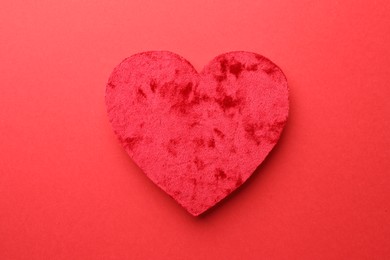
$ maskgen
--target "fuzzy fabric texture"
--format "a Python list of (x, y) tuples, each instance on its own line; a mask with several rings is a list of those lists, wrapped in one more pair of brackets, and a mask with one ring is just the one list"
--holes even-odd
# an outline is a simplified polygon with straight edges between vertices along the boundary
[(199, 215), (220, 201), (247, 180), (276, 144), (285, 125), (289, 109), (287, 81), (282, 71), (272, 62), (259, 54), (240, 51), (222, 54), (214, 58), (199, 74), (191, 64), (179, 55), (166, 51), (150, 51), (136, 54), (126, 59), (115, 68), (110, 77), (106, 87), (106, 102), (109, 119), (120, 142), (128, 154), (150, 179), (192, 214)]

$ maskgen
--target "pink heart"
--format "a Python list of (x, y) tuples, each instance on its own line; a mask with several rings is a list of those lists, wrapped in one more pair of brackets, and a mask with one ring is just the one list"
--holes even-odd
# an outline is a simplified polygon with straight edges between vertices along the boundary
[(287, 81), (281, 70), (273, 62), (258, 54), (247, 52), (230, 52), (216, 56), (199, 74), (188, 61), (176, 54), (165, 51), (150, 51), (136, 54), (126, 59), (115, 68), (110, 77), (106, 89), (106, 102), (109, 119), (120, 142), (132, 159), (145, 173), (150, 179), (192, 214), (196, 216), (202, 213), (224, 198), (247, 180), (276, 144), (286, 122), (289, 107)]

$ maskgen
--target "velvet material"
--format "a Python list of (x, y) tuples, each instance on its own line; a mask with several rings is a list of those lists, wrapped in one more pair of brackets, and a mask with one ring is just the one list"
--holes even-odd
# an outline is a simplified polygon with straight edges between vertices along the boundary
[(152, 51), (136, 54), (126, 59), (115, 68), (110, 77), (106, 89), (106, 102), (109, 119), (120, 142), (128, 154), (150, 179), (172, 197), (193, 215), (198, 215), (210, 208), (246, 181), (275, 145), (279, 138), (288, 116), (288, 88), (285, 76), (275, 64), (261, 55), (248, 52), (230, 52), (215, 57), (199, 74), (188, 61), (174, 53), (163, 51)]

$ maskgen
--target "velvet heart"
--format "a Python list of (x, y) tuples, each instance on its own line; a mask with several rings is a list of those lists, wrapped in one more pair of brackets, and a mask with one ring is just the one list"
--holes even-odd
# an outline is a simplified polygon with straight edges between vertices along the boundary
[(109, 119), (121, 144), (132, 159), (144, 172), (149, 178), (193, 215), (199, 215), (220, 201), (247, 180), (276, 144), (285, 125), (289, 109), (287, 81), (282, 71), (268, 59), (258, 54), (240, 51), (222, 54), (214, 58), (199, 74), (190, 63), (178, 55), (167, 51), (150, 51), (136, 54), (124, 60), (113, 71), (106, 86), (106, 102)]

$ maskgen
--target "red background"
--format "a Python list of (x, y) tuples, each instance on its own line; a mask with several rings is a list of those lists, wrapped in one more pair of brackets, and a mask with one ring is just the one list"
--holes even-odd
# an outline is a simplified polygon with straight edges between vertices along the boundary
[[(390, 258), (390, 153), (389, 120), (390, 106), (386, 99), (390, 97), (390, 1), (334, 0), (316, 1), (26, 1), (1, 1), (0, 16), (0, 148), (0, 259), (386, 259)], [(199, 70), (215, 56), (226, 51), (239, 50), (253, 51), (268, 57), (282, 68), (288, 78), (291, 94), (290, 117), (279, 144), (260, 168), (243, 187), (207, 214), (197, 218), (191, 216), (147, 179), (128, 157), (115, 138), (107, 119), (104, 101), (105, 85), (112, 70), (120, 61), (134, 53), (147, 50), (170, 50), (188, 59)]]

